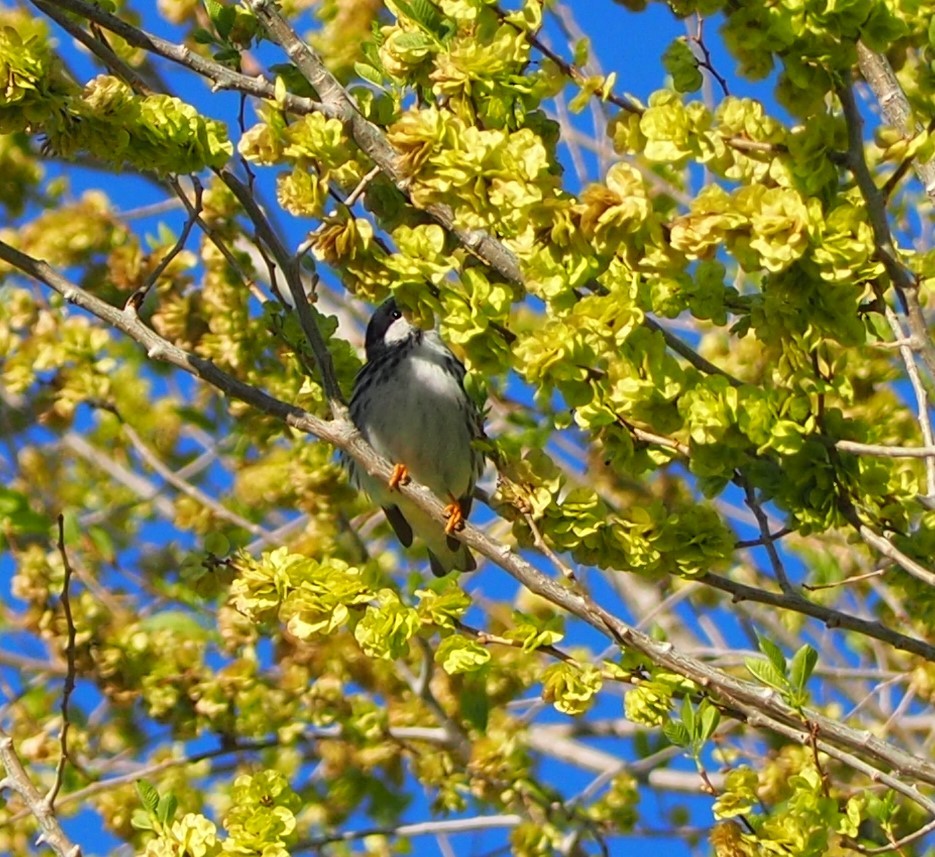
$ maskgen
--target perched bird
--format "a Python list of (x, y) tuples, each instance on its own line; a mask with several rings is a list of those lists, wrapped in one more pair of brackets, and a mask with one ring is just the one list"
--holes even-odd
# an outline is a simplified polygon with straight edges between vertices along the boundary
[[(428, 547), (431, 570), (439, 577), (453, 570), (472, 571), (477, 565), (468, 548), (451, 535), (470, 514), (473, 488), (483, 469), (483, 455), (471, 442), (482, 435), (482, 415), (463, 387), (465, 368), (434, 331), (421, 330), (405, 319), (392, 297), (378, 308), (368, 324), (365, 342), (366, 362), (356, 377), (350, 407), (351, 420), (377, 452), (396, 465), (389, 483), (371, 476), (350, 460), (351, 480), (381, 506), (399, 541), (406, 547), (411, 546), (414, 533)], [(395, 489), (410, 476), (433, 491), (436, 496), (447, 502), (447, 525), (438, 522)]]

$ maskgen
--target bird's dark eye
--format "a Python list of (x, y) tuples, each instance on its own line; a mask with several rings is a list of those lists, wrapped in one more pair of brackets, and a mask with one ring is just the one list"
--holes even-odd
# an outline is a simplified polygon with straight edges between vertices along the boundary
[(397, 309), (392, 312), (392, 316), (393, 320), (396, 320), (402, 317), (402, 312)]

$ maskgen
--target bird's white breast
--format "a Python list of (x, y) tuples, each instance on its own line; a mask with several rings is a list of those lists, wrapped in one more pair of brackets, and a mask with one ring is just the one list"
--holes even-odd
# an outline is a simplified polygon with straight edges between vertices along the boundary
[(382, 454), (393, 462), (405, 464), (415, 480), (426, 485), (443, 499), (449, 495), (459, 498), (469, 490), (472, 476), (471, 423), (467, 416), (468, 403), (459, 378), (447, 368), (446, 363), (454, 358), (434, 333), (426, 333), (402, 359), (391, 384), (385, 384), (375, 390), (374, 403), (364, 419), (371, 444)]

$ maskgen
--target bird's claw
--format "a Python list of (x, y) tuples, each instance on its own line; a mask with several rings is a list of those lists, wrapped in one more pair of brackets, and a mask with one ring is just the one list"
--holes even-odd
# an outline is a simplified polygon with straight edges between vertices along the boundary
[(444, 512), (447, 519), (445, 527), (445, 533), (449, 535), (460, 530), (464, 527), (465, 520), (463, 512), (459, 503), (455, 501), (446, 506)]
[(410, 479), (406, 465), (399, 463), (395, 465), (388, 483), (390, 489), (393, 490), (397, 489), (402, 484), (408, 484)]

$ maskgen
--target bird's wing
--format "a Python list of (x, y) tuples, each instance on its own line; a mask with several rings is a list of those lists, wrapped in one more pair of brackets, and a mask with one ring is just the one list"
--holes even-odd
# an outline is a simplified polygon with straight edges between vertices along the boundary
[[(463, 572), (470, 572), (477, 569), (476, 561), (472, 553), (463, 545), (459, 545), (459, 549), (449, 561), (451, 566), (446, 568), (442, 561), (430, 550), (428, 552), (431, 570), (436, 577), (443, 577), (453, 569)], [(447, 539), (450, 543), (451, 538)]]
[(403, 515), (398, 506), (382, 506), (385, 515), (392, 527), (398, 539), (403, 546), (408, 548), (412, 545), (413, 537), (412, 527)]

